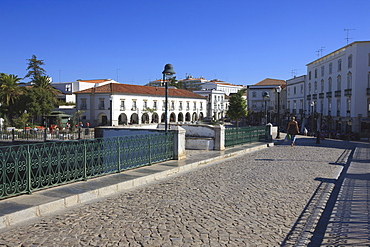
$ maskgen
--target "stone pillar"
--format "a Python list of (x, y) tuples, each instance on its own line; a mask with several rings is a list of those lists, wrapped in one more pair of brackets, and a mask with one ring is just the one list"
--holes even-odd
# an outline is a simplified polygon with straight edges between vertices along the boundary
[(266, 124), (266, 140), (272, 140), (272, 125), (273, 124), (270, 123)]
[(184, 159), (186, 158), (185, 147), (185, 136), (186, 130), (182, 128), (179, 126), (173, 125), (170, 130), (175, 132), (174, 139), (174, 159), (179, 160)]
[(225, 129), (224, 125), (217, 125), (219, 126), (214, 126), (215, 135), (214, 138), (214, 149), (220, 151), (225, 150)]

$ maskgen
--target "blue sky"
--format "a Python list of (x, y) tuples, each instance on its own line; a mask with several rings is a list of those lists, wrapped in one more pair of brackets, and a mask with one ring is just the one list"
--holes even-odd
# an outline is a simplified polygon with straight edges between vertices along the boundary
[(240, 85), (254, 84), (266, 78), (289, 80), (294, 73), (298, 76), (306, 73), (306, 64), (318, 58), (318, 50), (323, 47), (322, 55), (327, 54), (347, 44), (344, 28), (353, 29), (349, 33), (350, 42), (370, 40), (370, 0), (354, 0), (350, 1), (338, 0), (258, 0), (137, 0), (133, 1), (119, 0), (1, 0), (1, 7), (0, 72), (17, 75), (23, 78), (26, 74), (27, 60), (34, 54), (45, 62), (45, 69), (55, 82), (74, 81), (78, 79), (100, 79), (111, 78), (123, 83), (143, 85), (149, 81), (162, 78), (161, 73), (166, 63), (172, 63), (178, 79), (185, 78), (186, 74), (207, 79), (218, 79)]

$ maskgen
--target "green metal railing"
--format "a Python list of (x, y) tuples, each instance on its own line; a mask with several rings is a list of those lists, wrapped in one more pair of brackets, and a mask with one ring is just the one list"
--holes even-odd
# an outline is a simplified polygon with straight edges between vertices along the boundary
[(248, 143), (261, 141), (266, 139), (266, 127), (264, 126), (258, 126), (256, 127), (247, 127), (229, 128), (225, 128), (225, 147), (230, 147), (238, 145), (242, 145)]
[(0, 199), (27, 193), (38, 190), (59, 185), (118, 172), (167, 160), (173, 159), (174, 155), (174, 132), (168, 132), (167, 134), (161, 133), (121, 137), (94, 139), (59, 142), (50, 142), (34, 144), (0, 147)]

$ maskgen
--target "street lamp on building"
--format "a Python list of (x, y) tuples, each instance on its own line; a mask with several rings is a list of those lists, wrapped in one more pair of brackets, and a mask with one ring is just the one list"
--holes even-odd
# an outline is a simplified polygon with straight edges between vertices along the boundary
[(163, 75), (163, 81), (165, 84), (165, 132), (167, 132), (168, 128), (168, 83), (169, 82), (165, 81), (166, 77), (167, 76), (175, 74), (175, 72), (173, 69), (173, 68), (172, 64), (166, 64), (162, 73)]
[(277, 134), (276, 139), (280, 139), (280, 94), (282, 89), (281, 86), (279, 86), (275, 88), (276, 94), (277, 92)]
[(268, 92), (266, 91), (264, 91), (263, 94), (263, 98), (265, 102), (265, 115), (266, 125), (268, 121), (267, 120), (267, 101), (269, 98), (270, 97)]

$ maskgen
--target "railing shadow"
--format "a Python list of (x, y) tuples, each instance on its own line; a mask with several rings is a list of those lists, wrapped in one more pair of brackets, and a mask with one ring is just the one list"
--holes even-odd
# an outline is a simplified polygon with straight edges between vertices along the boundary
[[(322, 242), (333, 209), (336, 202), (350, 163), (352, 159), (356, 144), (348, 142), (348, 145), (343, 145), (343, 141), (331, 140), (326, 140), (320, 144), (312, 143), (313, 139), (307, 139), (299, 144), (301, 146), (320, 146), (345, 149), (340, 157), (333, 163), (328, 164), (343, 166), (342, 171), (338, 179), (328, 178), (315, 178), (316, 181), (320, 181), (320, 183), (316, 189), (295, 223), (283, 241), (281, 246), (305, 246), (307, 242), (310, 238), (310, 242), (307, 246), (320, 246)], [(344, 160), (348, 153), (347, 150), (350, 151), (347, 161)], [(326, 202), (326, 198), (330, 192), (329, 198)], [(311, 142), (307, 140), (312, 140)]]

